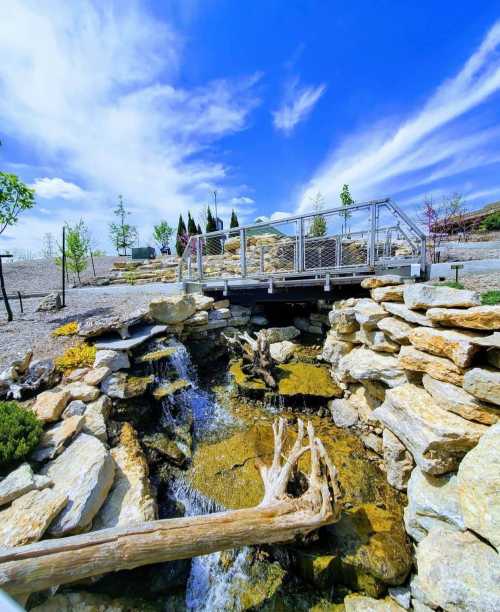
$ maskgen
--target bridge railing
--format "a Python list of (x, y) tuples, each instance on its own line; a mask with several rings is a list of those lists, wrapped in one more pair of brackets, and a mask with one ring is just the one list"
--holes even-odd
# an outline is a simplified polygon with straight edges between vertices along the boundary
[(389, 199), (354, 204), (347, 209), (338, 208), (304, 214), (190, 237), (180, 261), (178, 272), (179, 280), (196, 280), (226, 278), (260, 278), (333, 274), (377, 271), (406, 264), (415, 263), (425, 266), (425, 235), (411, 219)]

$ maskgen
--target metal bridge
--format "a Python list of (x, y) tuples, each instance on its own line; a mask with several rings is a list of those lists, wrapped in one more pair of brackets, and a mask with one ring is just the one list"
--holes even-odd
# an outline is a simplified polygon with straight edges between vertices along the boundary
[(426, 244), (425, 235), (413, 220), (388, 198), (355, 204), (347, 208), (333, 208), (237, 228), (190, 236), (178, 267), (178, 280), (184, 283), (186, 290), (200, 289), (206, 292), (223, 292), (264, 289), (270, 294), (285, 288), (321, 287), (328, 292), (334, 285), (359, 284), (363, 278), (374, 274), (395, 273), (410, 277), (424, 275), (426, 260)]

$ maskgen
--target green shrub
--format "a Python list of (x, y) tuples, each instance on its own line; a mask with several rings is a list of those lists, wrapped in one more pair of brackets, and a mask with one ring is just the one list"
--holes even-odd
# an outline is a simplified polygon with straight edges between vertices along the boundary
[(15, 402), (2, 402), (0, 404), (0, 466), (4, 466), (19, 461), (23, 459), (31, 453), (37, 445), (42, 432), (42, 425), (33, 413), (21, 407)]
[(500, 304), (500, 290), (493, 290), (483, 293), (481, 296), (481, 303), (484, 305), (495, 305)]
[(495, 212), (491, 214), (482, 221), (480, 225), (480, 229), (487, 231), (491, 231), (500, 230), (500, 210), (499, 212)]
[(462, 283), (454, 281), (446, 281), (438, 284), (440, 285), (438, 286), (450, 287), (448, 288), (459, 289), (464, 289), (464, 285)]

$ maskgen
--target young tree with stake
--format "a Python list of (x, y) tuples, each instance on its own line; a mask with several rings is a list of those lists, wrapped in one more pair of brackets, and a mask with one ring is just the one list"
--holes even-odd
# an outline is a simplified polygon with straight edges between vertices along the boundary
[(343, 218), (342, 231), (343, 234), (347, 232), (347, 221), (351, 216), (349, 208), (353, 203), (354, 205), (354, 200), (350, 194), (349, 185), (344, 184), (340, 196), (342, 210), (340, 214)]
[(110, 238), (119, 256), (122, 249), (123, 255), (127, 256), (127, 249), (131, 248), (137, 239), (138, 233), (136, 227), (125, 222), (126, 217), (130, 214), (125, 208), (123, 202), (123, 195), (118, 196), (119, 203), (117, 208), (113, 212), (119, 219), (118, 223), (110, 223)]

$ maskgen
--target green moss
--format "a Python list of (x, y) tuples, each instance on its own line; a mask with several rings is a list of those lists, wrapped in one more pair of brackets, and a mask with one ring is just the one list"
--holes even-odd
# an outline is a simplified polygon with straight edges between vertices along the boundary
[(11, 464), (21, 461), (25, 458), (34, 450), (38, 443), (42, 432), (42, 426), (35, 415), (31, 412), (21, 407), (15, 402), (0, 402), (0, 467), (4, 467)]
[(55, 364), (57, 368), (63, 372), (66, 372), (74, 369), (86, 367), (92, 367), (95, 360), (96, 348), (83, 342), (68, 348), (63, 355), (55, 359)]
[(292, 398), (298, 396), (313, 398), (320, 398), (329, 399), (342, 396), (343, 392), (333, 381), (330, 375), (329, 367), (321, 365), (315, 365), (307, 363), (291, 363), (281, 365), (277, 368), (278, 386), (280, 396)]
[(166, 359), (170, 358), (178, 350), (174, 347), (170, 347), (168, 348), (156, 351), (152, 351), (145, 354), (136, 359), (136, 363), (154, 363)]
[(500, 304), (500, 290), (492, 290), (481, 294), (481, 303), (484, 305), (495, 305)]
[(128, 376), (126, 382), (125, 398), (130, 398), (137, 397), (145, 394), (149, 387), (154, 381), (154, 375), (149, 375), (147, 376)]
[(153, 396), (156, 400), (160, 400), (170, 396), (173, 396), (177, 393), (183, 390), (190, 388), (191, 384), (190, 382), (183, 379), (179, 379), (169, 383), (165, 383), (160, 386), (156, 387), (153, 391)]

